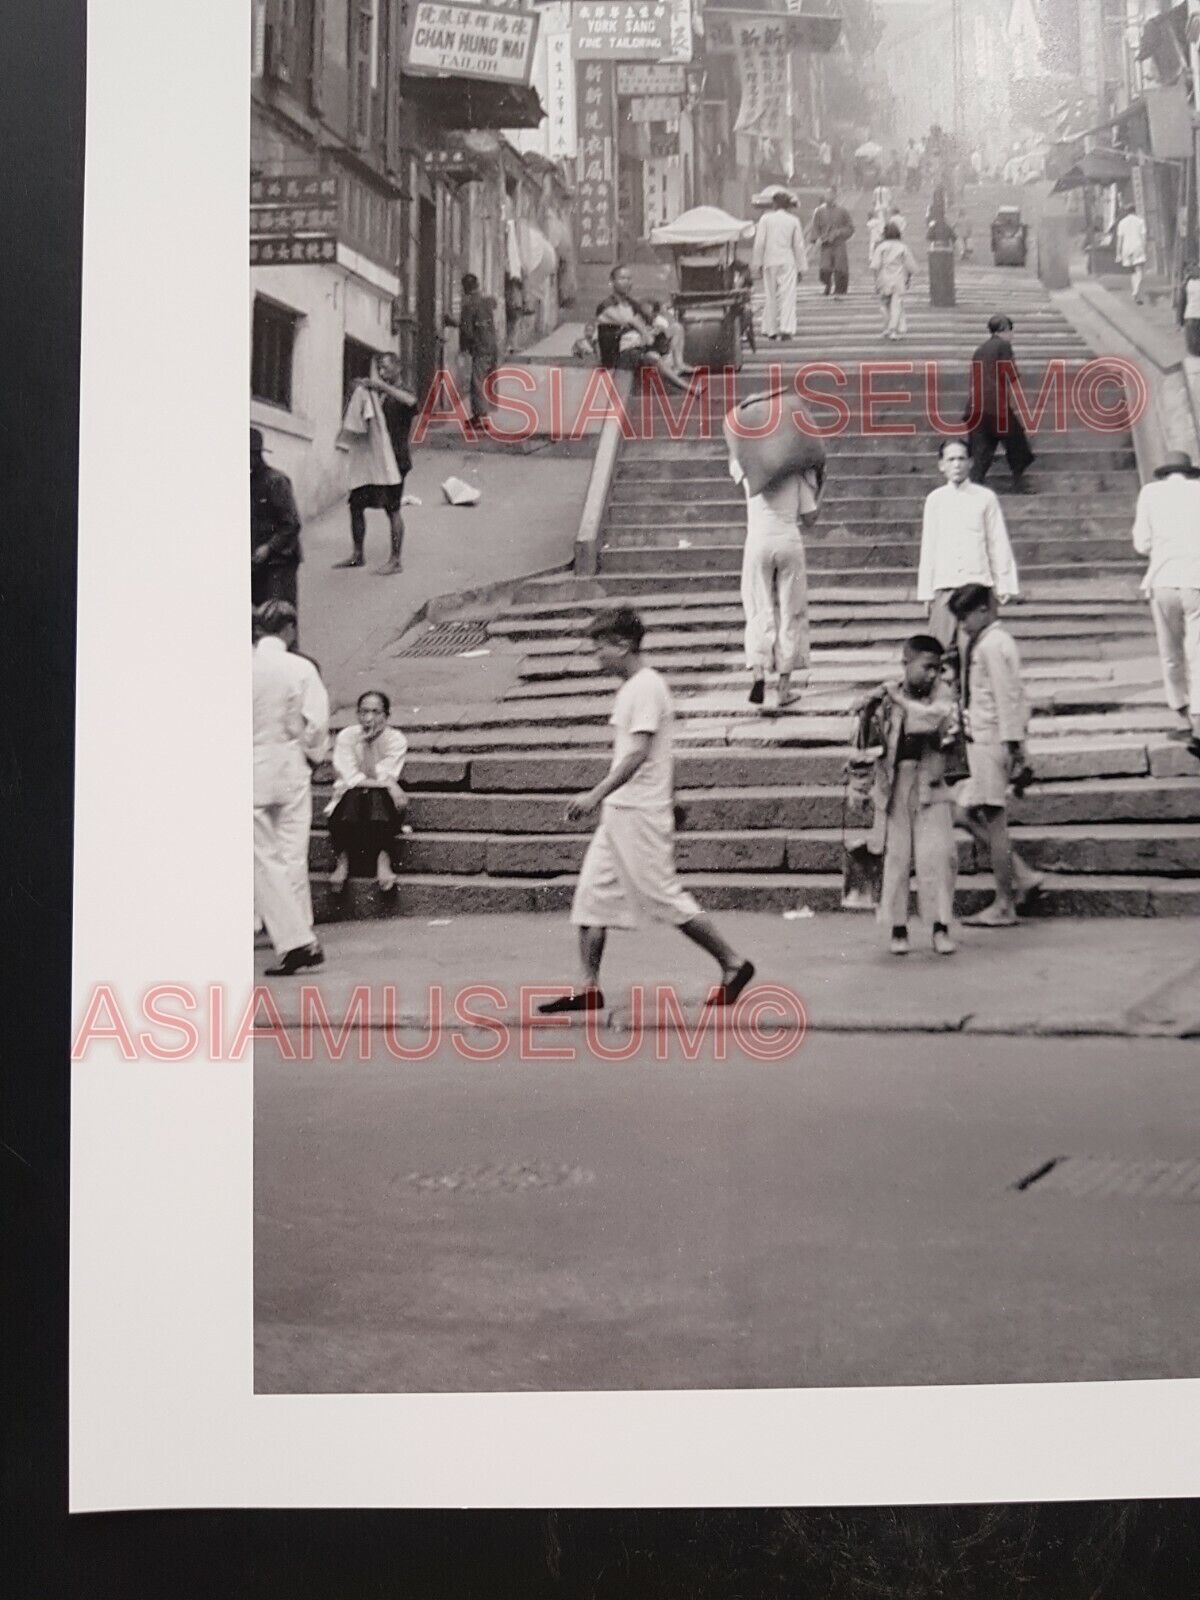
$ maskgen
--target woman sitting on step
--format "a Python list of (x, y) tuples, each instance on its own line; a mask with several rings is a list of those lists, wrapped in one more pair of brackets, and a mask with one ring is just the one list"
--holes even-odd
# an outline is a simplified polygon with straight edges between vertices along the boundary
[(365, 691), (357, 701), (357, 722), (338, 733), (332, 757), (335, 774), (334, 795), (327, 809), (330, 836), (338, 859), (329, 881), (336, 892), (344, 888), (350, 875), (352, 860), (372, 859), (380, 889), (388, 893), (397, 887), (392, 855), (408, 802), (399, 781), (408, 746), (403, 734), (388, 725), (391, 701), (383, 691)]

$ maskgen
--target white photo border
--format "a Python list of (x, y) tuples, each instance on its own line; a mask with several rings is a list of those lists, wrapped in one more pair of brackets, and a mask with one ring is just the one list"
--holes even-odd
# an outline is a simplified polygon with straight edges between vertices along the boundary
[[(255, 1397), (252, 1358), (252, 1081), (249, 1063), (129, 1064), (93, 1056), (73, 1068), (71, 1300), (71, 1510), (173, 1507), (477, 1507), (881, 1504), (1159, 1497), (1200, 1494), (1200, 1381), (790, 1391)], [(79, 558), (75, 1016), (90, 985), (104, 980), (128, 996), (167, 979), (244, 996), (253, 981), (246, 531), (250, 7), (247, 0), (91, 0), (89, 22)]]

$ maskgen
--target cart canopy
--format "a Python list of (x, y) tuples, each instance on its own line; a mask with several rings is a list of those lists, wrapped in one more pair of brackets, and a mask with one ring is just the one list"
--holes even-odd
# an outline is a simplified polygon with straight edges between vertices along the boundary
[(736, 243), (754, 237), (755, 222), (736, 219), (718, 207), (700, 206), (683, 213), (671, 223), (655, 227), (651, 232), (650, 241), (653, 245), (680, 248), (701, 249)]

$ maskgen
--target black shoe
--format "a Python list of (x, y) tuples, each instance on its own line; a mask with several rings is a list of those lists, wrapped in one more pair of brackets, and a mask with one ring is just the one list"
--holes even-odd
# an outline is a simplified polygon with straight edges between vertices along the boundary
[(1192, 736), (1188, 741), (1185, 747), (1190, 755), (1200, 761), (1200, 737)]
[(324, 956), (320, 945), (315, 942), (310, 945), (296, 948), (285, 953), (277, 966), (265, 969), (267, 976), (293, 975), (300, 970), (311, 968), (318, 968), (324, 965)]
[(744, 960), (732, 977), (723, 980), (714, 990), (706, 1004), (710, 1006), (732, 1006), (753, 979), (755, 972), (754, 964)]
[(764, 704), (765, 694), (765, 679), (758, 679), (753, 682), (748, 697), (749, 703), (756, 706)]
[(604, 1007), (604, 997), (601, 989), (590, 987), (581, 990), (538, 1005), (537, 1010), (541, 1015), (552, 1015), (596, 1011)]

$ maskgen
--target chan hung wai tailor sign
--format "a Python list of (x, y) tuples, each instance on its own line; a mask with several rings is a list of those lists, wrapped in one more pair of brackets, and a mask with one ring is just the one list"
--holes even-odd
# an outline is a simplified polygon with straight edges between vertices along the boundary
[(404, 71), (423, 77), (443, 74), (527, 86), (531, 76), (538, 18), (534, 12), (503, 10), (432, 0), (412, 0), (408, 7), (403, 53)]

